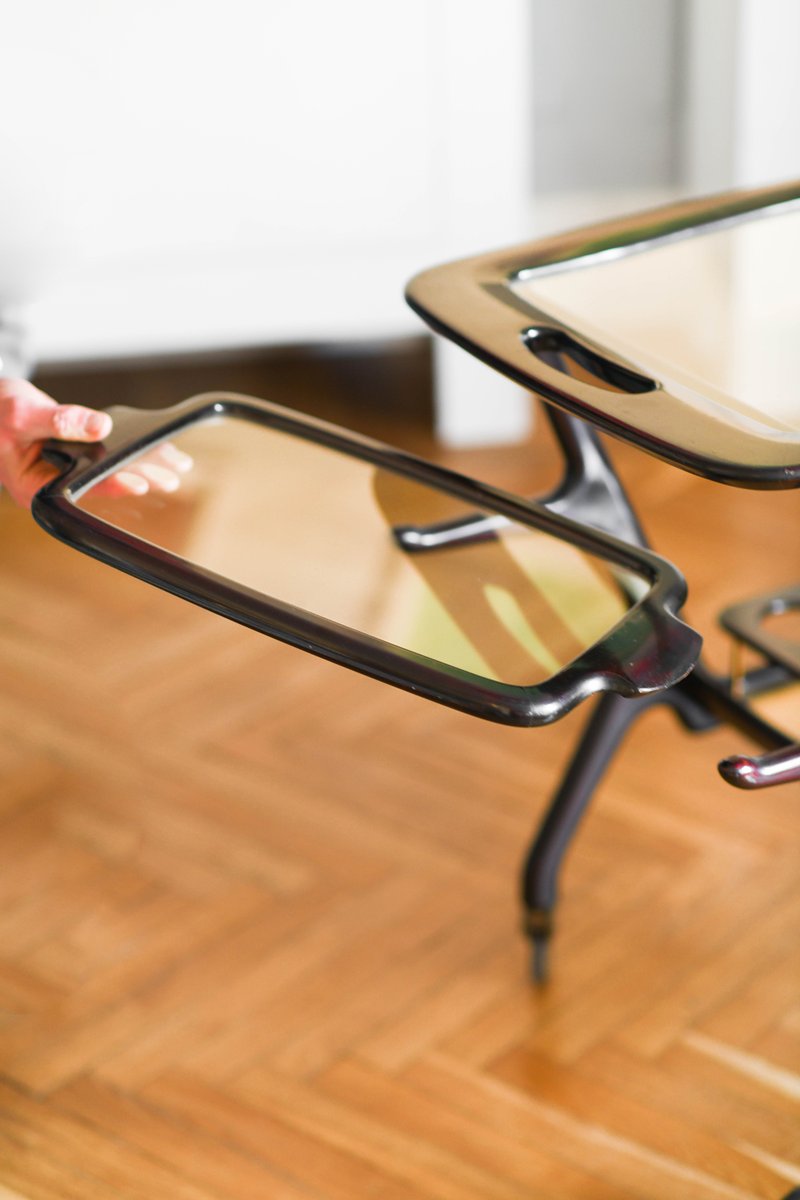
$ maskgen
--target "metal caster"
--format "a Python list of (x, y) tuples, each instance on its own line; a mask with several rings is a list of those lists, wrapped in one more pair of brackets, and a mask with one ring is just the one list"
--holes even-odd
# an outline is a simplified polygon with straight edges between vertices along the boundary
[(532, 981), (538, 986), (544, 985), (549, 980), (550, 947), (553, 930), (553, 917), (550, 911), (542, 909), (533, 909), (527, 911), (524, 924), (524, 931), (531, 944), (531, 957), (530, 961)]

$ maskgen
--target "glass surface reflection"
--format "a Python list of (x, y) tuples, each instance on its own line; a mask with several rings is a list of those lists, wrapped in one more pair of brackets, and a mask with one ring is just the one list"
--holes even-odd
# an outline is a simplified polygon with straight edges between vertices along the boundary
[(76, 505), (114, 526), (255, 591), (417, 653), (496, 681), (527, 686), (549, 677), (608, 632), (629, 606), (607, 564), (550, 535), (508, 522), (491, 540), (414, 553), (404, 550), (392, 533), (397, 525), (423, 526), (476, 513), (464, 502), (391, 471), (287, 433), (228, 416), (207, 419), (170, 438), (170, 442), (193, 459), (194, 466), (174, 493), (152, 491), (143, 496), (110, 495), (101, 485), (83, 492)]
[(560, 319), (566, 325), (626, 357), (647, 372), (692, 386), (732, 411), (753, 417), (776, 429), (800, 430), (800, 297), (793, 267), (800, 262), (800, 212), (788, 212), (710, 232), (699, 230), (691, 236), (668, 244), (644, 246), (642, 251), (551, 274), (524, 273), (511, 286), (517, 294)]

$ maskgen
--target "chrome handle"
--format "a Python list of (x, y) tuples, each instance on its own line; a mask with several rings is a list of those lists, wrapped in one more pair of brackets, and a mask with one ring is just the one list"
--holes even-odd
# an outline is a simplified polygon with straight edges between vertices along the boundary
[(724, 760), (717, 766), (721, 776), (729, 783), (741, 788), (753, 789), (800, 781), (800, 744), (794, 744), (785, 746), (760, 756), (735, 755)]

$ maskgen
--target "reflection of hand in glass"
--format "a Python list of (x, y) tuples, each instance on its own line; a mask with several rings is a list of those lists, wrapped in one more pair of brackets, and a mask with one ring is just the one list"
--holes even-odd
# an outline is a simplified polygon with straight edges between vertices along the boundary
[[(60, 405), (26, 380), (0, 378), (0, 486), (5, 486), (13, 500), (21, 506), (29, 507), (35, 493), (58, 474), (58, 469), (41, 458), (43, 443), (50, 439), (96, 443), (109, 435), (113, 422), (108, 414), (77, 405)], [(179, 486), (179, 475), (192, 468), (191, 458), (166, 443), (146, 458), (121, 471), (103, 485), (108, 494), (142, 494), (151, 489), (173, 491)]]
[(192, 469), (193, 462), (191, 457), (170, 443), (163, 443), (147, 454), (137, 459), (106, 479), (94, 489), (95, 494), (107, 496), (144, 495), (149, 491), (174, 492), (180, 485), (180, 477)]

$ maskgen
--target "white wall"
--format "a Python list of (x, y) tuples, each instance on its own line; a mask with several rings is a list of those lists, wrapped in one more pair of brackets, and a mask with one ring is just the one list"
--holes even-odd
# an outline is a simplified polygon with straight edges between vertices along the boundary
[(740, 17), (738, 47), (735, 172), (734, 182), (743, 185), (763, 183), (800, 176), (800, 4), (795, 0), (739, 0)]
[[(406, 279), (432, 262), (514, 240), (525, 233), (529, 196), (528, 0), (505, 0), (502, 19), (481, 0), (405, 0), (401, 6), (362, 0), (123, 0), (0, 0), (5, 118), (0, 125), (0, 302), (6, 322), (16, 315), (29, 329), (32, 356), (52, 362), (302, 341), (394, 337), (423, 330), (401, 297)], [(449, 395), (449, 351), (441, 351), (441, 427), (456, 441), (510, 436), (527, 422), (527, 409), (502, 381), (478, 372), (464, 395)]]
[[(0, 125), (0, 309), (6, 321), (16, 315), (30, 328), (33, 354), (51, 362), (311, 340), (394, 337), (422, 328), (401, 299), (407, 276), (436, 261), (505, 243), (678, 191), (700, 191), (800, 174), (800, 75), (794, 62), (800, 39), (800, 3), (794, 0), (510, 0), (491, 8), (482, 0), (406, 0), (401, 6), (358, 0), (138, 0), (1, 0), (4, 118)], [(526, 426), (527, 405), (480, 366), (443, 347), (439, 352), (440, 427), (452, 441), (512, 437)], [(533, 149), (540, 171), (538, 190), (558, 199), (531, 211)]]
[(0, 300), (35, 299), (29, 311), (38, 355), (59, 359), (313, 337), (384, 336), (419, 328), (402, 301), (404, 279), (434, 258), (517, 237), (528, 179), (515, 164), (524, 159), (528, 107), (519, 93), (522, 85), (524, 0), (510, 1), (502, 23), (477, 0), (405, 0), (401, 6), (367, 0), (229, 0), (223, 5), (207, 0), (0, 0), (5, 107), (0, 136), (4, 187), (0, 189)]
[(534, 159), (537, 190), (543, 193), (569, 193), (582, 190), (658, 189), (674, 184), (678, 147), (677, 119), (683, 10), (677, 0), (534, 0)]
[(795, 0), (688, 0), (687, 102), (685, 107), (683, 176), (687, 190), (699, 193), (720, 190), (733, 186), (752, 186), (800, 177), (800, 4)]
[[(638, 194), (700, 193), (800, 176), (800, 2), (788, 0), (534, 0), (534, 154), (537, 195), (562, 197), (566, 213), (578, 212), (580, 194), (600, 195), (603, 209), (619, 195), (621, 204)], [(553, 210), (549, 198), (543, 209), (548, 214)]]

